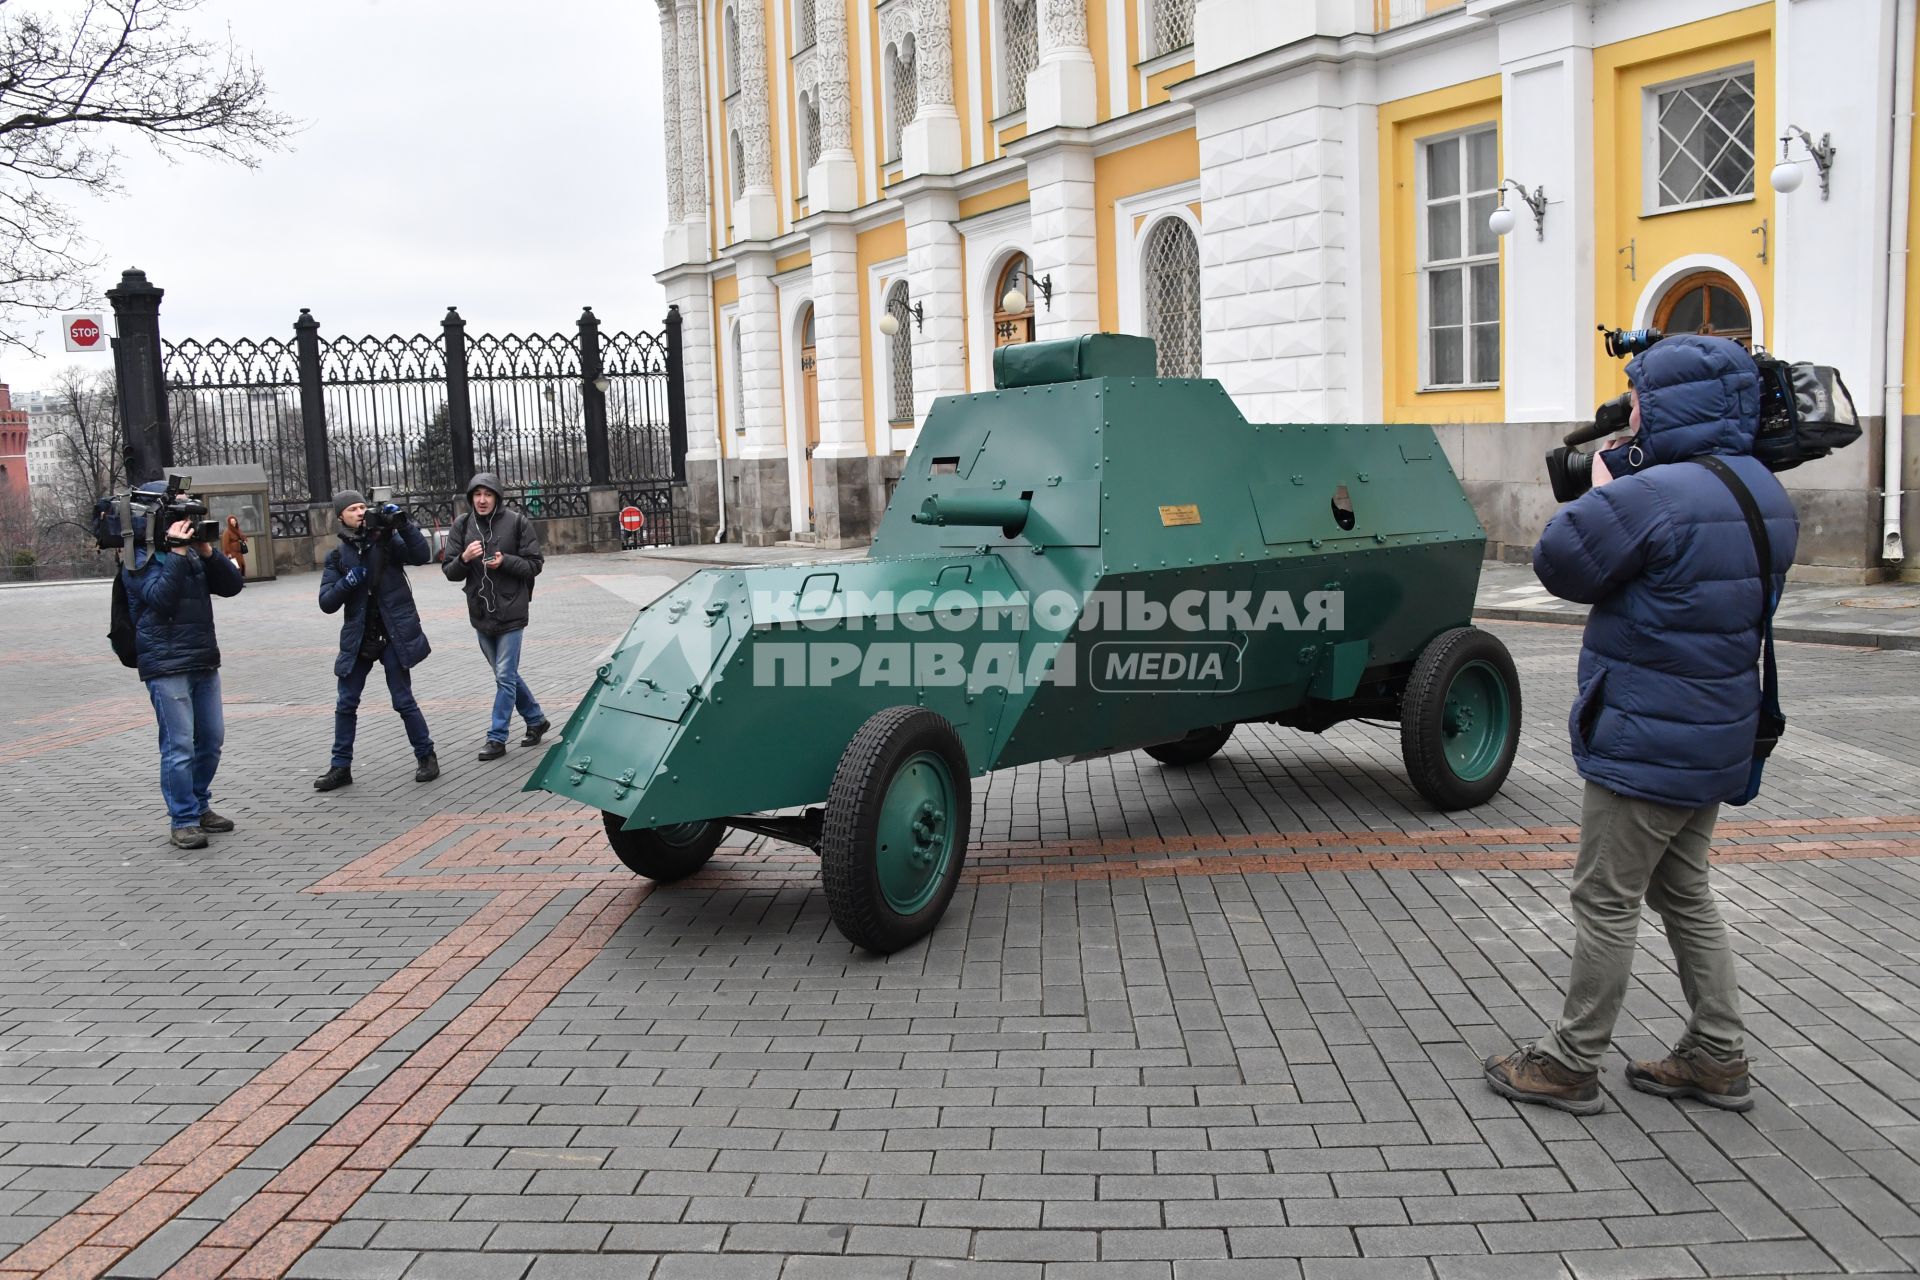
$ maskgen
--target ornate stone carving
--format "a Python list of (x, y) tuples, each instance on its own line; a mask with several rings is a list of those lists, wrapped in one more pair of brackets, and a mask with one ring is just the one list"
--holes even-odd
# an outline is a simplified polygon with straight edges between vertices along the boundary
[(705, 179), (704, 92), (700, 51), (700, 28), (698, 0), (676, 0), (678, 33), (675, 45), (680, 58), (675, 88), (678, 95), (683, 220), (692, 221), (697, 217), (704, 222), (707, 205), (707, 187)]
[(917, 40), (918, 26), (918, 14), (914, 6), (917, 0), (888, 0), (880, 9), (880, 44), (882, 55), (888, 46), (894, 46), (904, 53), (907, 38), (911, 36)]
[(852, 152), (852, 137), (848, 23), (845, 0), (818, 0), (816, 8), (816, 80), (823, 152)]
[(922, 110), (930, 107), (951, 107), (954, 101), (951, 13), (947, 0), (918, 0), (917, 37), (918, 102)]
[(1086, 11), (1086, 0), (1042, 0), (1040, 43), (1043, 55), (1049, 50), (1077, 48), (1084, 48), (1089, 44)]
[(744, 155), (744, 188), (772, 188), (771, 152), (766, 54), (765, 0), (735, 0), (739, 39), (740, 84), (732, 124), (739, 134)]
[(677, 21), (673, 0), (659, 0), (658, 8), (661, 26), (662, 73), (662, 91), (668, 221), (674, 223), (685, 221), (677, 87), (678, 81)]

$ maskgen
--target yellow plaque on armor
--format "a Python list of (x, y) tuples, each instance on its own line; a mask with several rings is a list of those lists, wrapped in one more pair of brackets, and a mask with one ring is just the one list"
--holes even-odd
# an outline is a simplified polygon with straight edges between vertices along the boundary
[(1159, 513), (1163, 526), (1197, 525), (1201, 523), (1201, 517), (1196, 504), (1181, 504), (1159, 506)]

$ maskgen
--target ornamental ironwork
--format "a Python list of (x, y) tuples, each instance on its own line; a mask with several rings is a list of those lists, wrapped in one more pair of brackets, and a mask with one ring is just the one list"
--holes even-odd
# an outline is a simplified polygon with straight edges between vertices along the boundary
[(1186, 48), (1193, 43), (1195, 0), (1150, 0), (1154, 48), (1155, 55), (1162, 55)]
[(1037, 64), (1039, 48), (1038, 18), (1035, 0), (1002, 0), (1000, 11), (1003, 76), (1003, 114), (1026, 109), (1027, 77)]
[(1182, 378), (1202, 377), (1200, 283), (1198, 245), (1191, 227), (1180, 217), (1165, 217), (1150, 230), (1145, 247), (1143, 277), (1147, 336), (1156, 342), (1159, 376)]
[(885, 308), (898, 326), (889, 340), (890, 422), (895, 425), (910, 425), (915, 421), (912, 337), (914, 320), (910, 310), (910, 291), (907, 281), (899, 280), (890, 288)]

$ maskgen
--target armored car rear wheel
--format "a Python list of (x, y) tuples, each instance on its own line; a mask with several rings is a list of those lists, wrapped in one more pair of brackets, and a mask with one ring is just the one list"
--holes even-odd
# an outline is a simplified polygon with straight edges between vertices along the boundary
[(1401, 726), (1402, 755), (1410, 782), (1442, 811), (1475, 807), (1497, 795), (1511, 769), (1521, 730), (1521, 693), (1516, 668), (1504, 644), (1497, 637), (1471, 626), (1448, 630), (1431, 641), (1418, 658), (1403, 695)]
[(963, 867), (970, 826), (969, 774), (964, 748), (948, 720), (926, 708), (901, 706), (884, 709), (866, 720), (838, 763), (825, 808), (820, 850), (825, 891), (834, 925), (854, 944), (879, 955), (894, 952), (930, 934), (949, 904)]
[(1148, 756), (1165, 765), (1180, 767), (1202, 763), (1220, 751), (1232, 737), (1235, 725), (1227, 724), (1196, 729), (1177, 739), (1143, 749)]
[(699, 821), (647, 829), (623, 830), (624, 819), (616, 814), (603, 811), (603, 820), (609, 843), (622, 863), (638, 874), (660, 883), (670, 883), (693, 875), (709, 861), (725, 832), (725, 825), (717, 821)]

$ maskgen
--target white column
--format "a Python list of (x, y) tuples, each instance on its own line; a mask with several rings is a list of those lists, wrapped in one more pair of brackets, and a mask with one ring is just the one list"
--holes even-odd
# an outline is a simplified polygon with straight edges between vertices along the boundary
[(859, 205), (858, 174), (852, 141), (851, 75), (848, 22), (844, 0), (816, 0), (815, 52), (822, 153), (808, 174), (808, 201), (810, 212), (850, 211)]
[(687, 415), (688, 461), (714, 461), (718, 456), (716, 437), (717, 414), (711, 283), (703, 269), (684, 269), (662, 272), (658, 278), (666, 289), (668, 303), (679, 307), (682, 320), (682, 355)]
[(951, 188), (909, 190), (904, 199), (908, 254), (908, 278), (912, 300), (921, 306), (925, 321), (913, 331), (914, 413), (916, 426), (924, 420), (934, 400), (941, 396), (963, 393), (966, 387), (964, 297), (961, 239), (955, 224), (958, 216), (957, 197)]
[(915, 118), (905, 126), (902, 139), (903, 175), (956, 173), (962, 166), (960, 124), (954, 101), (951, 14), (947, 0), (917, 0), (918, 29), (916, 38), (917, 108)]
[(857, 262), (857, 234), (849, 222), (815, 220), (809, 231), (815, 326), (820, 441), (815, 458), (859, 457), (867, 455), (865, 424), (865, 383), (861, 350), (860, 315), (861, 280)]
[(1373, 11), (1373, 0), (1197, 0), (1195, 19), (1196, 73), (1202, 74), (1315, 35), (1342, 37), (1367, 28), (1360, 20)]
[(1036, 285), (1033, 289), (1037, 338), (1044, 340), (1098, 331), (1098, 277), (1092, 146), (1078, 141), (1043, 145), (1023, 155), (1028, 175), (1033, 242), (1031, 260), (1035, 280), (1050, 279), (1053, 293), (1050, 307)]
[(664, 130), (664, 150), (668, 222), (671, 227), (684, 219), (681, 165), (680, 131), (677, 97), (678, 72), (677, 17), (673, 0), (658, 0), (662, 64), (662, 115)]
[(740, 455), (745, 459), (784, 458), (787, 449), (781, 388), (778, 300), (772, 277), (774, 258), (770, 249), (735, 253), (739, 299), (737, 321), (741, 327), (741, 361), (742, 423), (747, 427)]
[(677, 33), (675, 44), (678, 66), (674, 89), (678, 101), (668, 106), (678, 109), (681, 206), (679, 223), (667, 233), (667, 266), (707, 261), (710, 252), (709, 215), (706, 175), (707, 148), (705, 138), (704, 87), (698, 0), (675, 0)]
[(1038, 0), (1039, 60), (1028, 76), (1026, 118), (1029, 136), (1060, 126), (1090, 128), (1097, 120), (1096, 71), (1089, 46), (1086, 10), (1087, 0)]
[(1503, 82), (1501, 145), (1505, 177), (1544, 191), (1548, 209), (1540, 232), (1525, 201), (1509, 190), (1505, 201), (1517, 220), (1504, 244), (1503, 349), (1501, 375), (1508, 422), (1565, 422), (1589, 417), (1593, 409), (1595, 278), (1591, 232), (1594, 205), (1591, 24), (1584, 3), (1570, 3), (1509, 19), (1498, 28)]
[(770, 241), (777, 233), (777, 210), (773, 181), (766, 56), (765, 0), (735, 0), (739, 47), (740, 86), (731, 122), (740, 134), (746, 182), (734, 201), (733, 224), (736, 239), (747, 241)]

